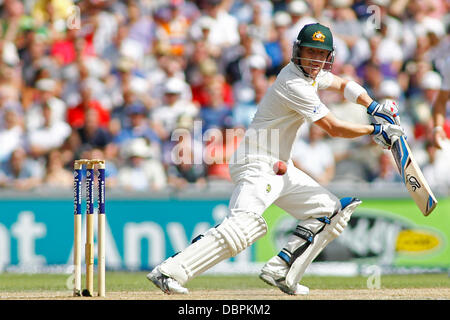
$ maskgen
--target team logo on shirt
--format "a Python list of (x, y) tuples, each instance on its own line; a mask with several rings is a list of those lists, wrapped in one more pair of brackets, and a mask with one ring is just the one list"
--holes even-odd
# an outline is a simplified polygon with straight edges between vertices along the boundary
[(317, 31), (313, 34), (312, 39), (313, 41), (317, 41), (324, 42), (326, 37), (321, 31)]
[(320, 106), (321, 105), (316, 105), (318, 106), (314, 106), (313, 113), (316, 114), (319, 112)]
[(266, 189), (266, 193), (269, 193), (271, 190), (271, 185), (269, 184), (267, 184)]

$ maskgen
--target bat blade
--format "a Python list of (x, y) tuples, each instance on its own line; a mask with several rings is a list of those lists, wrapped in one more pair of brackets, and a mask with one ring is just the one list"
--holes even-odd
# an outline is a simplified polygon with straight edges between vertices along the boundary
[(404, 136), (401, 136), (392, 144), (391, 151), (396, 163), (400, 175), (409, 193), (424, 216), (428, 216), (434, 209), (438, 203), (419, 166), (415, 160), (408, 144)]

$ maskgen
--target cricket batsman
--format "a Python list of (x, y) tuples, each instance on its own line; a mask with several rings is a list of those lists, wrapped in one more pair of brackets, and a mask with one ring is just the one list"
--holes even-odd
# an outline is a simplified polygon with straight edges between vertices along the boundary
[[(280, 72), (260, 103), (254, 118), (237, 150), (229, 162), (230, 174), (235, 186), (229, 203), (230, 215), (220, 224), (194, 240), (192, 244), (156, 267), (146, 277), (167, 294), (189, 292), (184, 286), (187, 282), (222, 261), (240, 253), (266, 234), (267, 226), (263, 214), (270, 205), (275, 204), (298, 220), (298, 224), (282, 250), (265, 264), (261, 271), (260, 278), (290, 295), (308, 294), (309, 289), (299, 283), (306, 269), (323, 248), (342, 233), (355, 209), (362, 201), (355, 198), (339, 199), (306, 174), (294, 166), (290, 158), (292, 146), (303, 123), (313, 123), (327, 132), (331, 137), (350, 138), (372, 135), (375, 141), (384, 148), (390, 148), (393, 136), (400, 136), (404, 134), (398, 115), (398, 109), (393, 101), (380, 104), (370, 98), (365, 89), (355, 82), (340, 78), (330, 72), (334, 59), (333, 37), (329, 28), (319, 23), (304, 26), (293, 45), (292, 59)], [(348, 100), (366, 107), (368, 113), (374, 117), (375, 123), (369, 125), (352, 123), (336, 118), (318, 97), (318, 90), (324, 89), (338, 90)], [(284, 175), (274, 174), (273, 165), (279, 161), (287, 163), (287, 169)], [(265, 136), (279, 139), (260, 139)]]

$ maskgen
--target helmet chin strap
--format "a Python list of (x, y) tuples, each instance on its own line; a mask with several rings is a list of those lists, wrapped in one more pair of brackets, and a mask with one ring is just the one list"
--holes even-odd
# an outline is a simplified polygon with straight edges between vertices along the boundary
[(312, 79), (312, 78), (308, 72), (306, 72), (306, 70), (302, 67), (304, 66), (298, 66), (298, 69), (301, 70), (303, 74), (307, 77)]
[(313, 80), (315, 79), (313, 78), (312, 78), (310, 74), (305, 70), (303, 66), (299, 65), (298, 66), (295, 62), (294, 64), (297, 68), (299, 70), (303, 73), (304, 76)]

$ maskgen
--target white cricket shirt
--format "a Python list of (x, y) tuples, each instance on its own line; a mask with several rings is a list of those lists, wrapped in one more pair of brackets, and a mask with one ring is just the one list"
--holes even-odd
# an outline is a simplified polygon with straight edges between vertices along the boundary
[(245, 163), (245, 159), (266, 159), (270, 161), (279, 159), (287, 162), (291, 157), (292, 147), (300, 127), (304, 122), (314, 122), (325, 116), (330, 111), (320, 100), (317, 90), (327, 88), (332, 84), (333, 76), (330, 72), (320, 71), (315, 80), (305, 77), (301, 71), (291, 62), (282, 69), (277, 78), (269, 89), (260, 103), (257, 111), (238, 149), (231, 160), (235, 163)]

